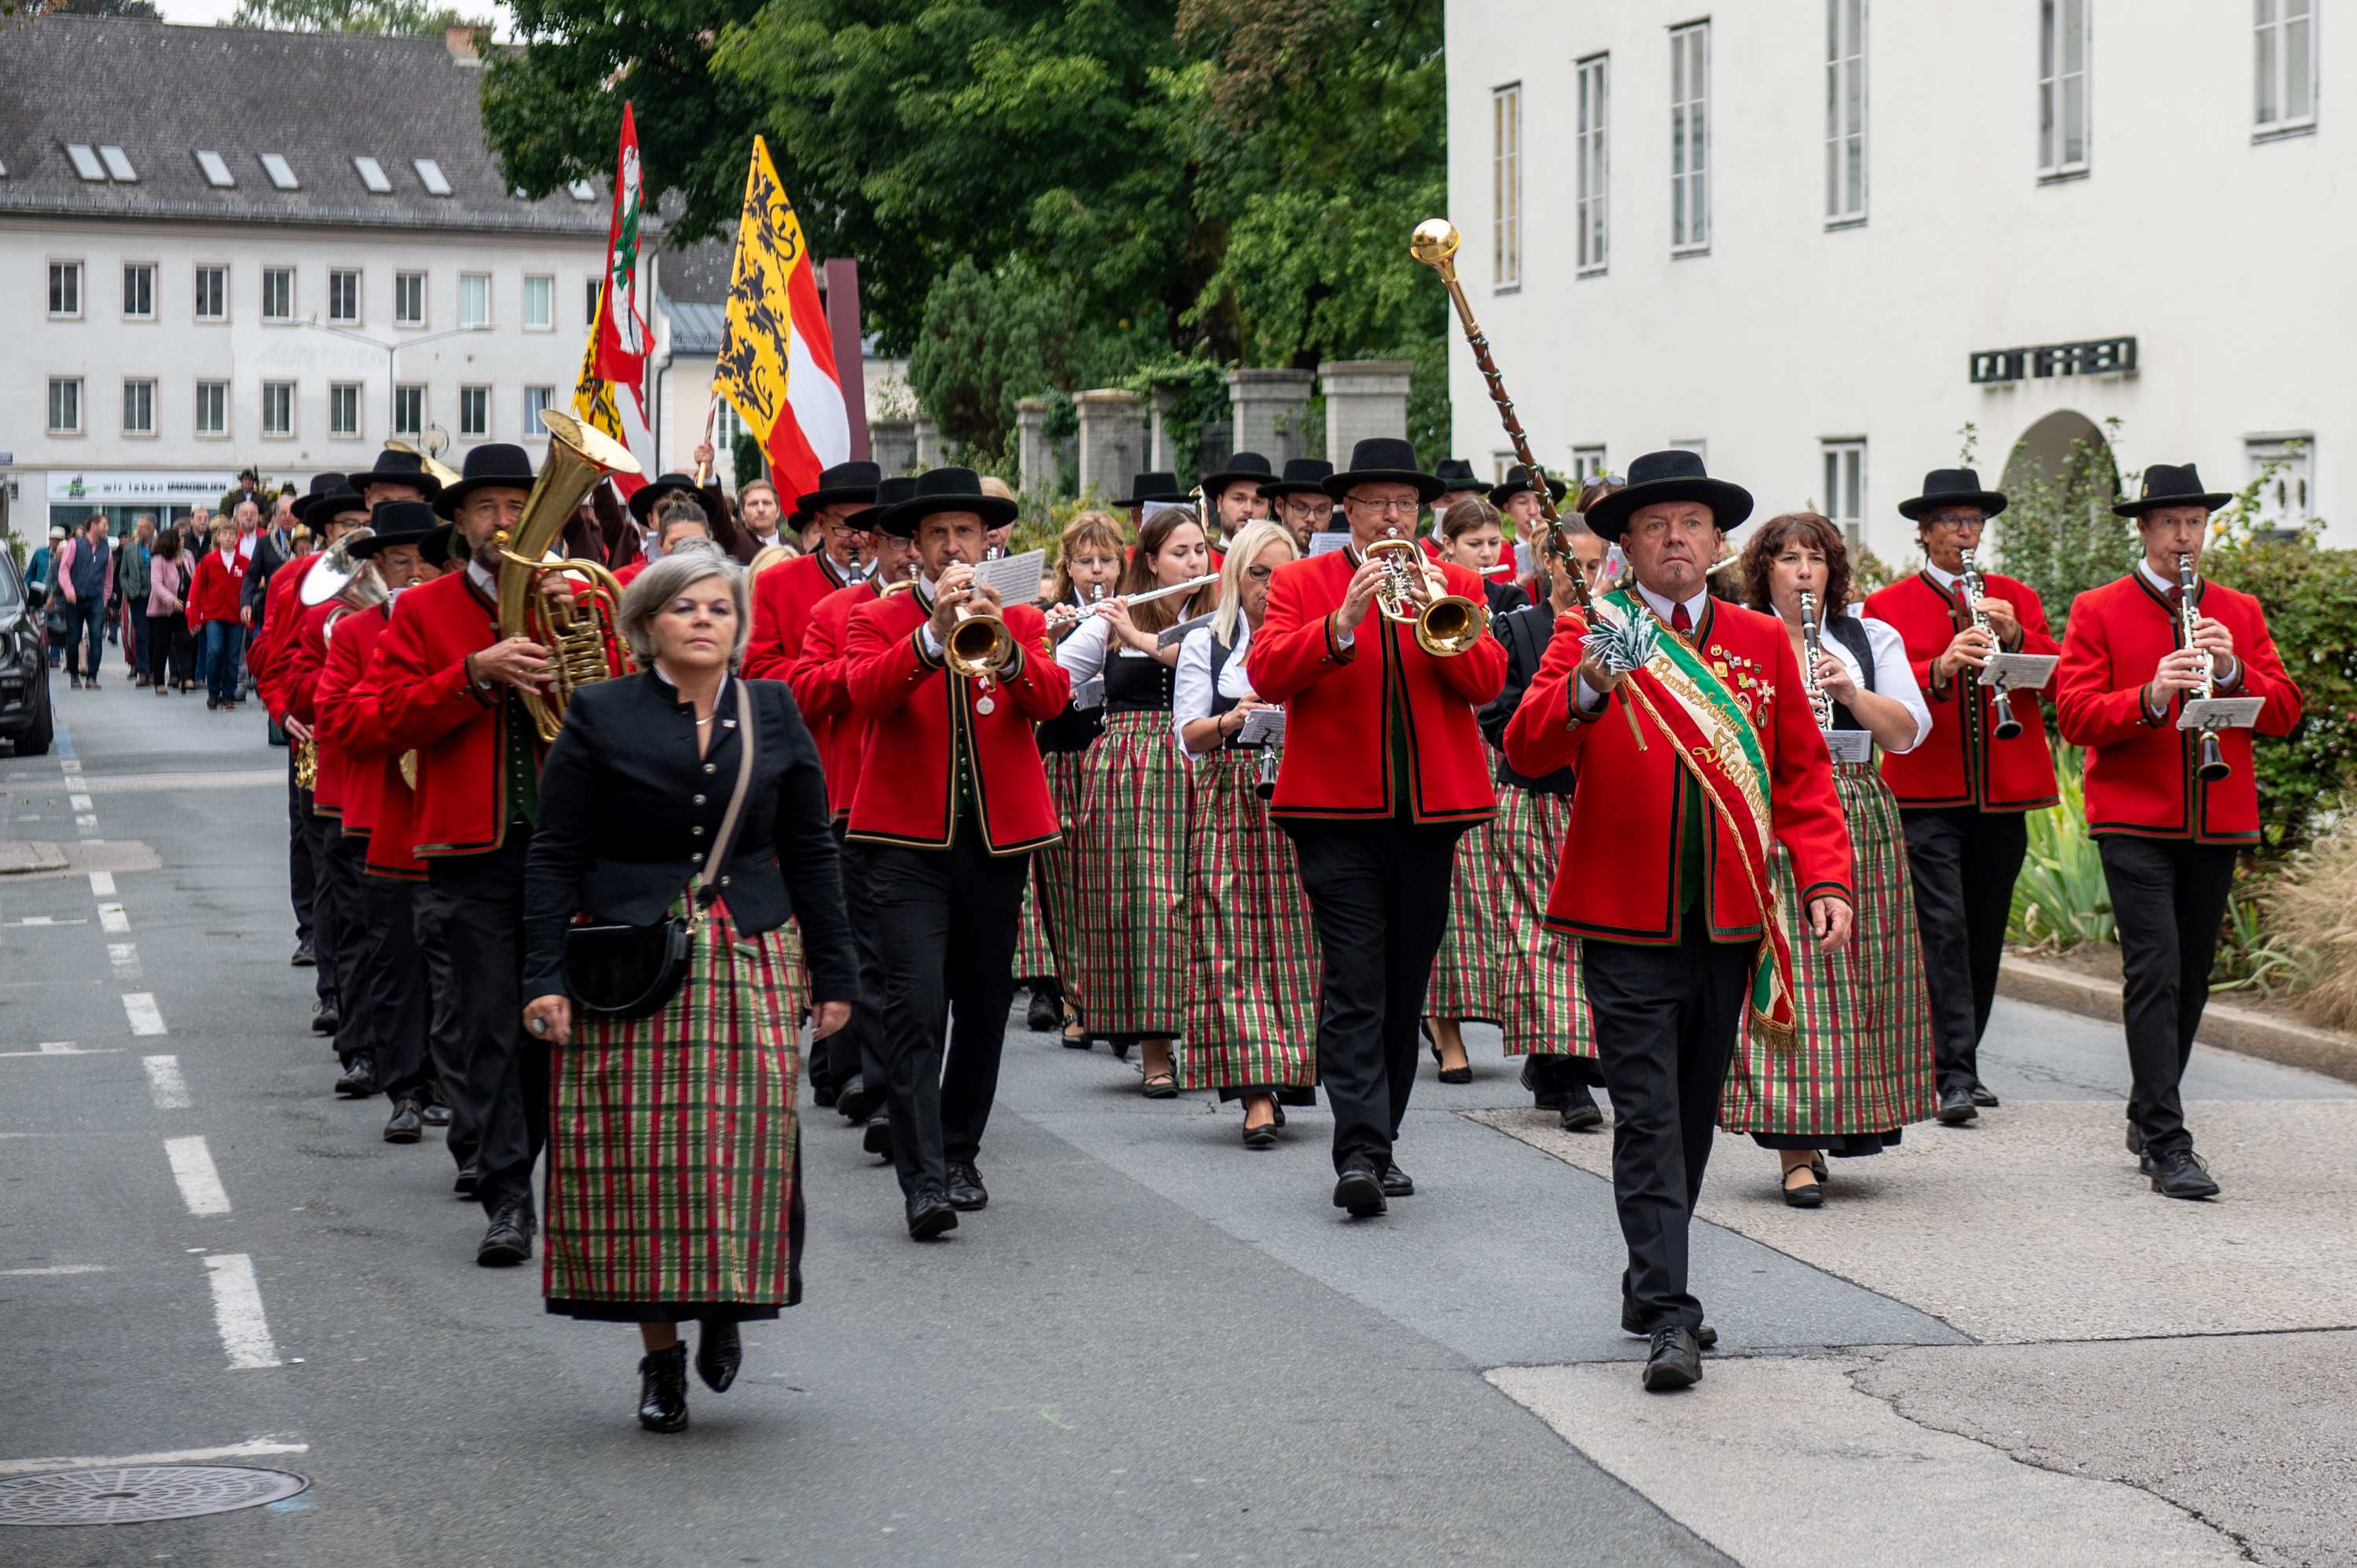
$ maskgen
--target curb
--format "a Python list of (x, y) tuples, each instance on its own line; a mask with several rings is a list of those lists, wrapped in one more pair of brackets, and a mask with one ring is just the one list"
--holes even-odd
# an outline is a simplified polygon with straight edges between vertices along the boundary
[[(2357, 1037), (2284, 1021), (2212, 997), (2203, 1012), (2199, 1042), (2282, 1065), (2302, 1069), (2357, 1084)], [(2002, 959), (1997, 991), (2007, 997), (2114, 1023), (2122, 1018), (2122, 1001), (2118, 984), (2007, 954)]]
[(66, 857), (58, 845), (47, 841), (0, 841), (0, 875), (16, 875), (62, 869), (66, 864)]

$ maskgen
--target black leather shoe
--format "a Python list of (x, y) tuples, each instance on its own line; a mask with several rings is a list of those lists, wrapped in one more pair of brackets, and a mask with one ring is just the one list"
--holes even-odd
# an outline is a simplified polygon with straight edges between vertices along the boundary
[(1525, 1057), (1520, 1076), (1520, 1087), (1532, 1093), (1534, 1108), (1561, 1111), (1565, 1102), (1566, 1086), (1553, 1065), (1560, 1058), (1534, 1053)]
[(1971, 1086), (1969, 1091), (1971, 1100), (1977, 1108), (1996, 1108), (2001, 1104), (1998, 1096), (1976, 1079)]
[(933, 1239), (958, 1227), (957, 1213), (939, 1188), (924, 1186), (907, 1200), (906, 1210), (908, 1230), (912, 1239), (922, 1240)]
[(453, 1192), (461, 1198), (472, 1198), (478, 1191), (479, 1174), (479, 1164), (468, 1162), (458, 1169), (454, 1181)]
[(1978, 1112), (1968, 1089), (1960, 1088), (1941, 1090), (1937, 1118), (1942, 1124), (1954, 1126), (1968, 1124), (1976, 1119)]
[[(1633, 1303), (1624, 1296), (1621, 1311), (1620, 1326), (1624, 1333), (1642, 1337), (1644, 1332), (1637, 1317)], [(1715, 1327), (1705, 1322), (1695, 1333), (1698, 1343), (1706, 1349), (1715, 1348), (1718, 1341), (1718, 1336)]]
[(452, 1123), (453, 1114), (447, 1104), (436, 1101), (426, 1103), (421, 1108), (420, 1115), (425, 1125), (434, 1127), (447, 1127)]
[(970, 1161), (952, 1161), (947, 1167), (946, 1199), (953, 1208), (962, 1212), (977, 1211), (986, 1207), (989, 1197), (975, 1165)]
[(1563, 1092), (1559, 1118), (1561, 1129), (1570, 1132), (1590, 1132), (1599, 1130), (1604, 1122), (1603, 1112), (1594, 1100), (1592, 1090), (1586, 1085), (1568, 1086)]
[(1275, 1148), (1278, 1142), (1276, 1125), (1272, 1122), (1255, 1126), (1247, 1124), (1243, 1130), (1242, 1136), (1243, 1147), (1256, 1152), (1263, 1152)]
[[(1803, 1208), (1817, 1208), (1824, 1203), (1823, 1184), (1812, 1166), (1788, 1168), (1781, 1178), (1784, 1202), (1789, 1206)], [(1798, 1186), (1793, 1185), (1790, 1178), (1796, 1170), (1808, 1178)]]
[(694, 1365), (700, 1379), (715, 1392), (726, 1391), (735, 1381), (741, 1365), (742, 1347), (737, 1325), (734, 1320), (705, 1321), (700, 1329)]
[(295, 967), (316, 967), (316, 953), (313, 940), (308, 937), (299, 939), (290, 960), (290, 964)]
[(1333, 1193), (1333, 1206), (1346, 1210), (1354, 1218), (1367, 1218), (1383, 1214), (1388, 1209), (1383, 1185), (1375, 1171), (1367, 1165), (1353, 1163), (1341, 1172)]
[(315, 1034), (332, 1035), (340, 1027), (339, 1011), (335, 1004), (321, 999), (316, 1005), (311, 1026)]
[(840, 1089), (835, 1095), (834, 1107), (845, 1120), (855, 1123), (864, 1123), (877, 1107), (877, 1097), (870, 1092), (862, 1076), (855, 1074)]
[(668, 1348), (647, 1355), (640, 1360), (641, 1395), (637, 1413), (639, 1423), (650, 1432), (674, 1433), (684, 1430), (690, 1423), (686, 1399), (686, 1346), (676, 1342)]
[(2205, 1165), (2189, 1146), (2145, 1156), (2142, 1167), (2154, 1191), (2169, 1197), (2194, 1200), (2217, 1197), (2221, 1190), (2218, 1183), (2210, 1176)]
[(888, 1116), (884, 1111), (878, 1110), (870, 1115), (863, 1132), (862, 1145), (864, 1152), (888, 1159), (891, 1157), (893, 1143)]
[(1699, 1381), (1703, 1375), (1701, 1349), (1696, 1334), (1681, 1326), (1669, 1326), (1657, 1330), (1651, 1336), (1649, 1353), (1641, 1379), (1648, 1392), (1668, 1391), (1688, 1387)]
[(833, 1109), (837, 1103), (837, 1092), (832, 1084), (822, 1085), (813, 1080), (813, 1102), (819, 1109)]
[(1415, 1195), (1415, 1188), (1412, 1177), (1394, 1163), (1383, 1167), (1379, 1177), (1381, 1188), (1386, 1198), (1402, 1197)]
[(389, 1144), (414, 1144), (421, 1141), (424, 1124), (417, 1101), (405, 1098), (398, 1101), (383, 1130), (382, 1139)]
[(373, 1097), (379, 1090), (371, 1055), (362, 1054), (356, 1056), (346, 1065), (334, 1088), (334, 1091), (339, 1097), (359, 1099)]
[(504, 1205), (493, 1216), (478, 1250), (476, 1262), (482, 1267), (506, 1267), (522, 1263), (531, 1258), (533, 1222), (528, 1207), (520, 1199)]
[(1042, 987), (1033, 991), (1028, 1001), (1026, 1018), (1027, 1026), (1034, 1032), (1050, 1034), (1060, 1032), (1062, 1021), (1060, 1004), (1051, 990)]

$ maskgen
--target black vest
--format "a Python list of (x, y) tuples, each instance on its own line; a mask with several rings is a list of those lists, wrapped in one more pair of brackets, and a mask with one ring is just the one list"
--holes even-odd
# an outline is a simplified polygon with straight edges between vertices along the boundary
[[(1861, 672), (1861, 683), (1867, 692), (1876, 691), (1876, 664), (1867, 633), (1861, 620), (1845, 612), (1823, 623), (1821, 629), (1834, 636), (1853, 656)], [(1831, 703), (1835, 729), (1857, 731), (1866, 728), (1845, 704), (1835, 701)]]
[(1104, 707), (1107, 714), (1146, 712), (1171, 712), (1175, 692), (1175, 670), (1148, 655), (1125, 656), (1125, 650), (1109, 645), (1103, 673), (1104, 684)]

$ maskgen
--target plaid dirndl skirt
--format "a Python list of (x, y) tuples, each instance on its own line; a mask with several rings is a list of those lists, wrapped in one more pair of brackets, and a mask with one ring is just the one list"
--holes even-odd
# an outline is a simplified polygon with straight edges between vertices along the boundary
[(1050, 795), (1064, 839), (1033, 854), (1031, 886), (1028, 894), (1025, 928), (1019, 936), (1017, 977), (1028, 978), (1022, 965), (1039, 961), (1036, 956), (1027, 956), (1035, 931), (1048, 950), (1049, 968), (1042, 972), (1055, 974), (1069, 1001), (1077, 994), (1075, 970), (1065, 932), (1071, 931), (1074, 910), (1073, 862), (1069, 849), (1082, 754), (1055, 753), (1043, 758)]
[(1073, 907), (1063, 944), (1082, 1017), (1092, 1036), (1172, 1036), (1181, 1032), (1187, 977), (1184, 916), (1181, 902), (1190, 778), (1165, 711), (1112, 714), (1102, 737), (1080, 757), (1073, 810), (1063, 844), (1071, 876)]
[(1199, 757), (1187, 847), (1185, 897), (1189, 961), (1183, 1044), (1177, 1051), (1177, 1079), (1181, 1089), (1308, 1088), (1317, 1082), (1316, 1044), (1321, 962), (1310, 906), (1302, 886), (1291, 840), (1269, 820), (1256, 791), (1256, 753), (1225, 747)]
[(573, 1039), (553, 1052), (543, 1282), (549, 1312), (606, 1320), (659, 1321), (694, 1316), (760, 1317), (800, 1300), (803, 1210), (799, 1176), (796, 1024), (803, 1003), (788, 973), (790, 940), (782, 929), (749, 940), (737, 937), (723, 903), (715, 903), (691, 946), (689, 976), (662, 1014), (638, 1020), (577, 1018)]
[(1724, 1129), (1779, 1138), (1806, 1137), (1837, 1153), (1872, 1153), (1907, 1124), (1927, 1120), (1936, 1108), (1932, 1028), (1906, 853), (1895, 799), (1871, 765), (1843, 764), (1834, 768), (1853, 848), (1857, 901), (1853, 939), (1842, 951), (1826, 955), (1807, 936), (1787, 853), (1778, 848), (1772, 875), (1792, 950), (1799, 1037), (1794, 1052), (1778, 1057), (1745, 1027), (1739, 1035), (1722, 1098), (1719, 1121)]
[(1501, 915), (1498, 868), (1503, 850), (1499, 820), (1493, 817), (1459, 836), (1453, 854), (1448, 921), (1429, 975), (1424, 1006), (1426, 1016), (1501, 1022), (1505, 929)]
[(1505, 1056), (1548, 1054), (1594, 1058), (1597, 1054), (1594, 1030), (1579, 972), (1577, 940), (1544, 928), (1544, 918), (1559, 854), (1569, 834), (1570, 798), (1501, 785), (1494, 836), (1498, 847), (1497, 910), (1506, 957), (1500, 1023)]
[(1052, 980), (1057, 971), (1041, 909), (1040, 877), (1036, 863), (1031, 875), (1027, 877), (1018, 921), (1018, 939), (1010, 973), (1018, 983)]

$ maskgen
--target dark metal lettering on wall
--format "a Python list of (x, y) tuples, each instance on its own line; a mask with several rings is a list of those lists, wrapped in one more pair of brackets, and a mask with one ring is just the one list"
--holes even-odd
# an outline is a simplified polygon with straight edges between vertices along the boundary
[(2138, 371), (2137, 340), (2133, 335), (2054, 345), (1974, 352), (1970, 359), (1970, 377), (1974, 384), (1990, 384), (2061, 376), (2130, 374)]

